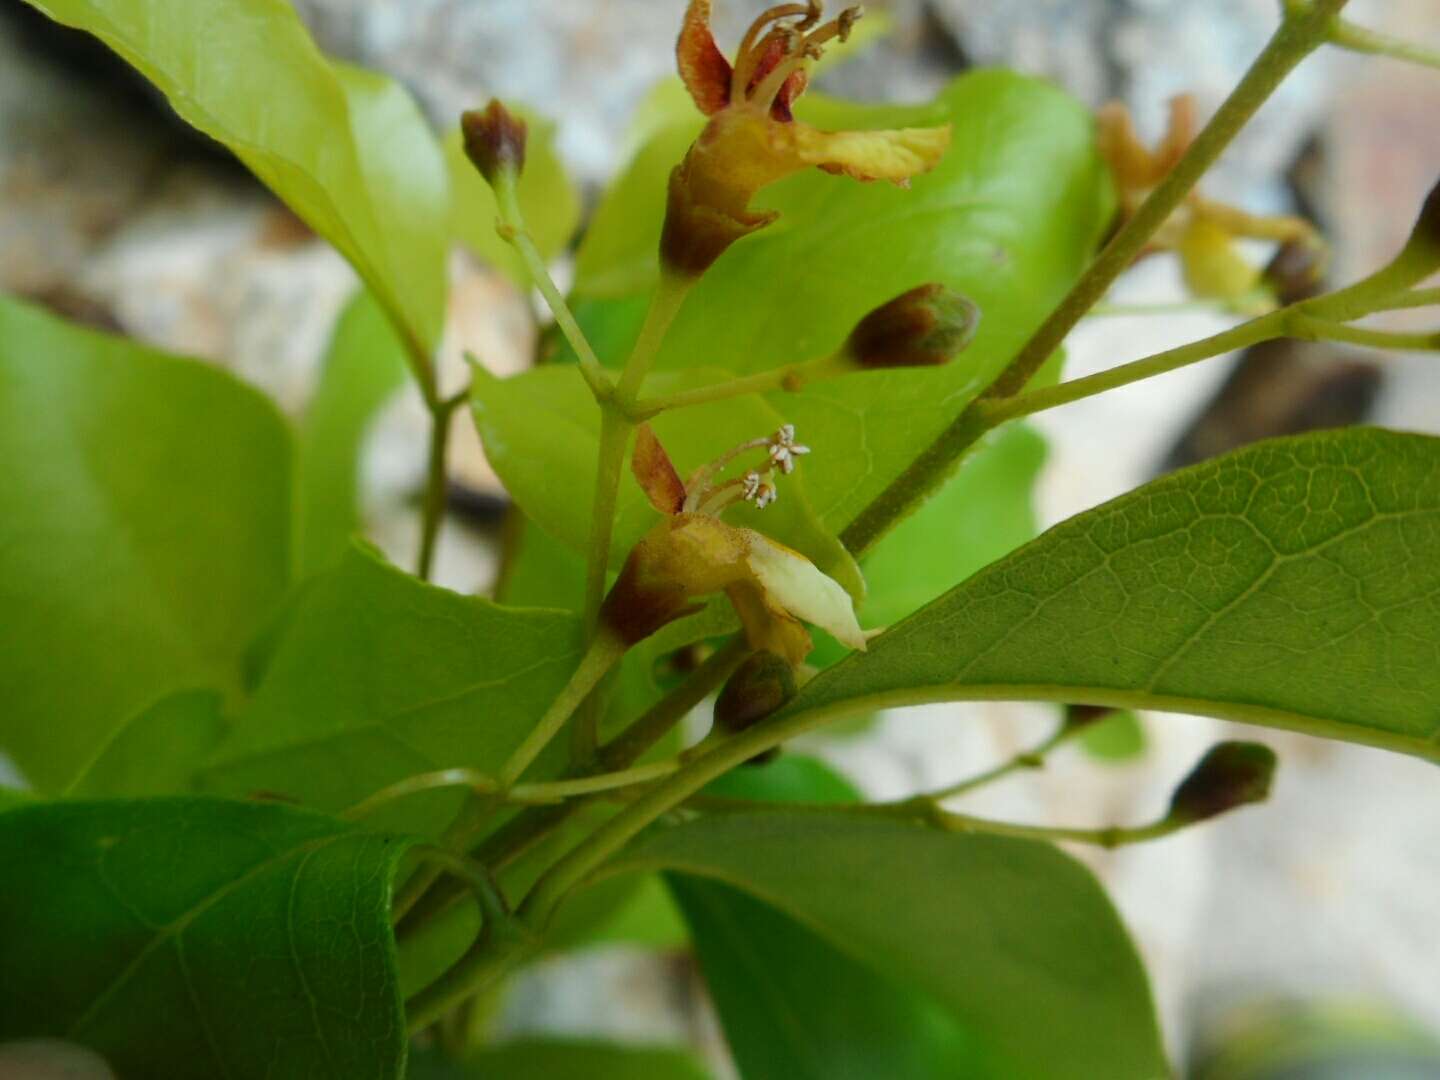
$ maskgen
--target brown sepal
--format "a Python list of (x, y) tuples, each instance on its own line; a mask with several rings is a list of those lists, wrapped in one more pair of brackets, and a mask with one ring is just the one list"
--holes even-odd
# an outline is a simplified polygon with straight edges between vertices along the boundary
[(697, 107), (705, 115), (711, 115), (727, 106), (730, 101), (732, 66), (717, 45), (710, 29), (710, 0), (692, 0), (685, 15), (676, 49), (679, 74)]
[(722, 210), (694, 202), (686, 177), (688, 158), (673, 170), (670, 178), (666, 213), (660, 244), (661, 263), (664, 268), (683, 277), (699, 277), (735, 241), (767, 225), (779, 215), (773, 212), (747, 215), (748, 220), (737, 219)]
[(668, 454), (648, 423), (640, 423), (637, 428), (635, 447), (632, 458), (632, 472), (653, 507), (662, 514), (672, 515), (681, 512), (686, 494), (685, 487)]

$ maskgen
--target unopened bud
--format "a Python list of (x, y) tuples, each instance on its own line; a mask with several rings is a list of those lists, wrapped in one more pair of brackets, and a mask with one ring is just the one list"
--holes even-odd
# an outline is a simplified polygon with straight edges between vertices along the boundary
[(489, 184), (493, 186), (504, 172), (517, 177), (524, 167), (527, 135), (527, 124), (509, 112), (498, 99), (494, 99), (482, 110), (472, 110), (462, 113), (461, 124), (466, 154)]
[(1217, 745), (1208, 752), (1177, 787), (1172, 797), (1168, 819), (1177, 822), (1199, 822), (1247, 804), (1265, 801), (1269, 794), (1276, 765), (1276, 754), (1264, 744), (1244, 742), (1225, 742)]
[(1066, 729), (1073, 732), (1088, 728), (1111, 716), (1117, 711), (1113, 707), (1089, 705), (1079, 705), (1073, 704), (1066, 707), (1064, 725)]
[(1262, 273), (1262, 280), (1281, 305), (1289, 305), (1315, 297), (1323, 291), (1325, 275), (1329, 264), (1329, 249), (1317, 236), (1308, 238), (1288, 240), (1281, 244)]
[(978, 306), (947, 286), (931, 283), (909, 290), (872, 311), (861, 320), (849, 337), (843, 350), (846, 357), (862, 368), (878, 370), (891, 368), (936, 366), (945, 364), (966, 347), (974, 337), (980, 318)]
[(1436, 183), (1428, 195), (1404, 248), (1395, 261), (1395, 266), (1404, 268), (1409, 283), (1413, 285), (1440, 267), (1440, 182)]
[(716, 726), (730, 733), (740, 733), (777, 711), (796, 694), (795, 670), (786, 659), (769, 650), (760, 650), (749, 656), (731, 676), (719, 694), (714, 709)]

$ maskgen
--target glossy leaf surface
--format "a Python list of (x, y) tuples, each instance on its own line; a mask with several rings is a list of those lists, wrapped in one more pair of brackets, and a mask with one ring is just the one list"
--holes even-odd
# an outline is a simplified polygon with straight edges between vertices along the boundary
[(788, 709), (833, 711), (925, 700), (1032, 699), (1187, 712), (1291, 729), (1439, 759), (1440, 701), (1440, 438), (1358, 428), (1267, 441), (1160, 479), (1060, 525), (983, 571), (873, 642), (865, 657), (844, 660), (807, 686)]
[[(238, 794), (265, 791), (292, 797), (320, 809), (340, 811), (407, 775), (465, 765), (493, 773), (521, 741), (566, 682), (578, 658), (578, 619), (557, 611), (507, 608), (423, 583), (385, 562), (377, 553), (356, 544), (337, 569), (313, 581), (275, 647), (264, 678), (203, 780), (208, 789)], [(454, 789), (405, 800), (377, 819), (407, 831), (432, 832), (444, 824), (460, 797)], [(564, 740), (557, 740), (535, 771), (537, 776), (564, 763)]]
[(445, 301), (449, 194), (441, 150), (409, 94), (391, 79), (329, 60), (320, 53), (291, 4), (283, 0), (28, 0), (52, 19), (93, 33), (163, 91), (180, 117), (227, 147), (302, 218), (347, 257), (422, 354), (430, 356), (438, 342)]
[(405, 1027), (395, 977), (389, 910), (392, 875), (406, 844), (291, 807), (191, 798), (53, 803), (23, 807), (0, 816), (0, 861), (8, 885), (0, 893), (0, 939), (5, 940), (5, 979), (0, 981), (0, 1038), (51, 1036), (83, 1043), (103, 1053), (119, 1075), (211, 1080), (216, 1076), (351, 1080), (357, 1077), (399, 1078), (405, 1055)]
[(0, 747), (43, 792), (63, 790), (129, 722), (173, 691), (213, 687), (229, 692), (238, 689), (241, 653), (283, 595), (290, 576), (291, 443), (282, 418), (265, 398), (214, 367), (67, 324), (24, 304), (0, 298), (0, 459), (12, 463), (0, 491), (0, 607), (5, 611), (6, 645), (0, 652)]
[(300, 577), (306, 578), (337, 563), (361, 526), (360, 479), (364, 439), (379, 409), (405, 381), (404, 347), (378, 304), (364, 289), (349, 302), (336, 325), (317, 386), (298, 430), (299, 490), (296, 550)]
[(1088, 871), (1050, 845), (990, 836), (956, 834), (842, 813), (725, 813), (650, 833), (625, 850), (612, 866), (615, 871), (663, 868), (719, 881), (752, 896), (804, 925), (832, 946), (900, 983), (926, 993), (947, 1010), (971, 1039), (974, 1063), (961, 1075), (1008, 1080), (1088, 1080), (1099, 1075), (1118, 1080), (1152, 1080), (1167, 1075), (1146, 980), (1136, 953), (1108, 900)]

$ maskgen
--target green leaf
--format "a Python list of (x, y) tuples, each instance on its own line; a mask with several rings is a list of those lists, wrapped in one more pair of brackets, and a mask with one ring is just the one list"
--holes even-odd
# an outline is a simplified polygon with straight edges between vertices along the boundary
[(1037, 529), (1032, 502), (1033, 487), (1045, 459), (1045, 441), (1031, 429), (1017, 425), (980, 444), (955, 475), (926, 503), (887, 534), (863, 561), (869, 599), (861, 612), (867, 625), (886, 626), (901, 621), (940, 594), (1034, 537)]
[(163, 91), (180, 117), (226, 146), (320, 235), (333, 244), (354, 266), (423, 357), (431, 356), (438, 342), (445, 304), (448, 195), (443, 155), (408, 92), (388, 78), (324, 58), (287, 0), (28, 0), (52, 19), (93, 33)]
[[(1014, 353), (1082, 271), (1109, 218), (1112, 195), (1094, 146), (1090, 112), (1049, 85), (1008, 72), (986, 70), (957, 79), (932, 105), (866, 107), (807, 97), (801, 103), (805, 118), (831, 129), (952, 123), (953, 144), (938, 168), (903, 190), (888, 184), (861, 184), (811, 169), (762, 191), (757, 205), (781, 212), (780, 221), (734, 245), (701, 280), (680, 311), (658, 361), (660, 370), (712, 366), (742, 375), (832, 353), (867, 312), (913, 285), (937, 280), (972, 298), (983, 311), (978, 335), (966, 352), (945, 368), (856, 375), (769, 398), (815, 453), (805, 461), (807, 491), (823, 522), (834, 531), (844, 527), (946, 426)], [(577, 294), (587, 298), (620, 296), (647, 288), (653, 278), (666, 175), (697, 128), (694, 122), (663, 128), (601, 206), (580, 253)], [(607, 362), (620, 362), (624, 347), (602, 352)], [(737, 443), (741, 434), (732, 426), (723, 433)]]
[(628, 1046), (589, 1040), (558, 1040), (524, 1039), (476, 1052), (464, 1062), (446, 1062), (436, 1054), (416, 1055), (407, 1074), (408, 1080), (706, 1080), (708, 1073), (684, 1050)]
[(663, 869), (724, 882), (801, 923), (830, 946), (900, 984), (932, 997), (962, 1026), (973, 1061), (964, 1071), (932, 1073), (1012, 1080), (1132, 1080), (1153, 1080), (1169, 1074), (1161, 1048), (1146, 980), (1137, 955), (1107, 898), (1087, 870), (1051, 845), (990, 836), (947, 833), (841, 812), (723, 814), (651, 832), (627, 848), (610, 867), (610, 872)]
[[(587, 551), (599, 440), (599, 411), (578, 372), (568, 365), (546, 365), (502, 381), (475, 366), (472, 392), (476, 421), (490, 461), (511, 494), (533, 520), (576, 551)], [(742, 442), (773, 433), (784, 418), (758, 397), (752, 396), (659, 415), (651, 423), (682, 475)], [(733, 523), (756, 528), (800, 551), (856, 595), (863, 595), (863, 584), (853, 560), (816, 517), (806, 493), (807, 478), (804, 466), (782, 480), (780, 498), (762, 512), (746, 504), (726, 514)], [(619, 566), (633, 546), (659, 518), (627, 469), (620, 486), (612, 550), (612, 564)], [(724, 373), (704, 369), (653, 381), (666, 393), (724, 378)]]
[(966, 1033), (929, 997), (875, 973), (796, 920), (732, 887), (676, 873), (669, 876), (672, 890), (690, 928), (700, 962), (740, 1073), (747, 1080), (933, 1080), (937, 1077), (976, 1075), (977, 1053)]
[(5, 940), (5, 979), (0, 982), (0, 1038), (55, 1037), (81, 1042), (105, 1055), (118, 1075), (179, 1080), (220, 1077), (325, 1078), (400, 1077), (405, 1059), (405, 1025), (396, 983), (389, 911), (392, 876), (407, 843), (292, 808), (195, 798), (51, 803), (19, 808), (0, 817), (0, 861), (7, 885), (0, 893), (0, 940)]
[(38, 790), (56, 793), (71, 784), (106, 743), (170, 692), (194, 688), (239, 689), (241, 653), (286, 591), (290, 565), (291, 446), (284, 422), (269, 401), (220, 370), (63, 323), (26, 305), (0, 297), (0, 459), (9, 465), (0, 488), (0, 606), (5, 610), (6, 646), (0, 650), (0, 745)]
[(193, 790), (195, 773), (224, 737), (228, 727), (221, 711), (222, 697), (213, 691), (187, 691), (168, 696), (121, 727), (65, 792), (71, 796), (110, 797), (181, 794)]
[[(579, 192), (570, 180), (555, 149), (556, 124), (524, 108), (506, 106), (528, 124), (525, 164), (517, 185), (518, 198), (527, 229), (542, 257), (549, 260), (562, 252), (573, 237), (580, 220), (581, 206)], [(498, 211), (493, 193), (465, 154), (462, 134), (457, 123), (446, 135), (443, 145), (453, 198), (452, 233), (477, 255), (528, 289), (531, 276), (512, 246), (498, 235), (496, 228)]]
[[(972, 1075), (976, 1058), (969, 1037), (931, 998), (880, 974), (839, 949), (799, 921), (730, 886), (702, 878), (672, 873), (665, 876), (689, 924), (696, 951), (734, 1056), (746, 1080), (869, 1080), (880, 1075), (895, 1080)], [(726, 797), (807, 802), (856, 802), (860, 796), (850, 783), (817, 760), (799, 754), (787, 754), (767, 764), (736, 769), (708, 785), (704, 793)]]
[(1143, 755), (1148, 744), (1145, 731), (1138, 718), (1132, 711), (1119, 710), (1086, 728), (1080, 735), (1078, 741), (1082, 749), (1092, 758), (1109, 763), (1119, 763), (1131, 761)]
[(786, 710), (833, 712), (934, 700), (1043, 700), (1192, 713), (1306, 732), (1440, 760), (1440, 498), (1440, 438), (1358, 428), (1268, 441), (1160, 479), (1062, 524), (966, 582), (807, 685)]
[[(202, 780), (207, 789), (234, 794), (277, 792), (323, 810), (340, 811), (407, 775), (465, 765), (494, 773), (520, 742), (566, 682), (579, 658), (579, 620), (556, 611), (513, 609), (422, 583), (392, 566), (371, 550), (356, 544), (337, 569), (314, 580), (281, 634), (260, 685)], [(453, 789), (409, 798), (374, 819), (396, 829), (432, 834), (452, 815), (461, 795)], [(551, 774), (564, 763), (564, 740), (556, 740), (537, 768), (536, 777)]]
[(363, 442), (376, 413), (405, 380), (404, 346), (369, 291), (362, 289), (344, 309), (336, 326), (317, 387), (299, 427), (299, 501), (296, 544), (299, 574), (302, 579), (329, 568), (341, 558), (352, 536), (361, 529), (359, 485)]

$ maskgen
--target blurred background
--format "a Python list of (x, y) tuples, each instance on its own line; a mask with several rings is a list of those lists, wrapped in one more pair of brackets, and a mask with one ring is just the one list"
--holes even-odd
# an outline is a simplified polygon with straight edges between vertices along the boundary
[[(1262, 998), (1371, 1003), (1440, 1031), (1440, 940), (1433, 914), (1440, 887), (1440, 788), (1432, 765), (1386, 753), (1182, 716), (1145, 715), (1137, 727), (1059, 753), (1046, 768), (979, 793), (965, 809), (1015, 820), (1078, 825), (1145, 822), (1158, 815), (1177, 779), (1217, 737), (1259, 738), (1282, 758), (1272, 802), (1158, 843), (1107, 853), (1077, 851), (1105, 880), (1148, 963), (1172, 1052), (1184, 1062), (1244, 1004)], [(296, 411), (305, 407), (333, 321), (355, 284), (351, 271), (222, 150), (176, 121), (162, 100), (96, 43), (51, 25), (19, 0), (0, 0), (0, 287), (77, 319), (226, 366)], [(441, 127), (494, 94), (528, 105), (558, 123), (559, 148), (588, 205), (625, 158), (629, 117), (655, 83), (671, 74), (681, 0), (294, 0), (324, 50), (403, 79)], [(1006, 65), (1053, 79), (1088, 105), (1126, 101), (1147, 139), (1159, 136), (1168, 97), (1192, 91), (1208, 117), (1260, 49), (1279, 17), (1276, 0), (895, 0), (868, 5), (889, 17), (890, 33), (820, 81), (822, 89), (855, 99), (922, 100), (969, 66)], [(1434, 356), (1379, 356), (1333, 344), (1290, 343), (1210, 362), (1036, 418), (1051, 450), (1035, 498), (1040, 523), (1047, 526), (1171, 469), (1267, 436), (1362, 420), (1440, 434), (1440, 376)], [(1334, 247), (1333, 281), (1348, 282), (1394, 253), (1440, 168), (1440, 72), (1330, 50), (1305, 63), (1202, 185), (1208, 194), (1258, 212), (1299, 211), (1316, 219)], [(612, 945), (548, 961), (511, 992), (499, 1022), (504, 1033), (563, 1031), (649, 1041), (699, 1040), (723, 1063), (723, 1042), (688, 962)], [(1055, 721), (1044, 707), (936, 706), (883, 717), (862, 733), (815, 738), (808, 745), (877, 797), (895, 797), (949, 782), (1034, 744)], [(372, 536), (402, 565), (413, 561), (427, 419), (417, 397), (397, 399), (378, 422), (365, 457), (365, 489)], [(447, 386), (459, 387), (466, 348), (500, 371), (520, 369), (534, 351), (527, 299), (481, 263), (457, 255), (444, 369)], [(452, 511), (442, 536), (437, 578), (454, 589), (484, 592), (493, 582), (503, 498), (463, 415), (454, 440)], [(1087, 318), (1070, 340), (1069, 373), (1084, 374), (1215, 332), (1237, 319), (1212, 310)], [(1433, 0), (1353, 0), (1353, 20), (1440, 48), (1440, 5)], [(1114, 305), (1165, 304), (1184, 299), (1176, 265), (1165, 257), (1137, 266), (1110, 297)], [(722, 0), (716, 23), (722, 42), (734, 41), (762, 0)]]

